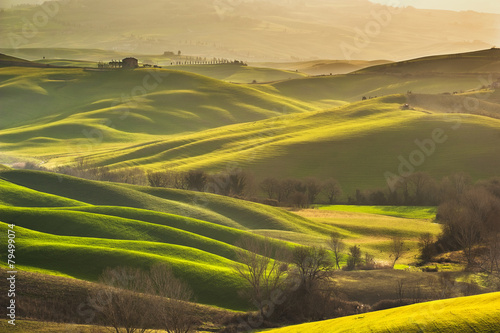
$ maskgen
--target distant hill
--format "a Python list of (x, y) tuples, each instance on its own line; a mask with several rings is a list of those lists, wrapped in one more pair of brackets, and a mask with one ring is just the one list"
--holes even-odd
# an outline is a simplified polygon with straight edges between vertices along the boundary
[(165, 68), (195, 73), (224, 81), (236, 83), (263, 83), (276, 81), (280, 81), (305, 77), (307, 76), (301, 72), (297, 72), (283, 69), (268, 67), (241, 66), (232, 64), (220, 64), (218, 65), (185, 65), (166, 67)]
[(313, 75), (345, 74), (369, 67), (383, 64), (392, 63), (391, 61), (381, 60), (369, 61), (355, 60), (351, 61), (339, 60), (315, 60), (313, 61), (295, 62), (273, 63), (256, 63), (251, 65), (264, 67), (275, 68), (294, 71), (296, 70), (302, 73)]
[(47, 66), (33, 62), (23, 59), (14, 57), (0, 53), (0, 67), (14, 66), (25, 67), (45, 67)]
[[(36, 38), (24, 38), (22, 31), (25, 21), (21, 18), (31, 18), (42, 9), (36, 6), (7, 8), (2, 13), (0, 43), (0, 48), (25, 48), (55, 47), (105, 49), (121, 53), (161, 54), (165, 51), (170, 51), (209, 57), (236, 59), (252, 62), (282, 62), (321, 59), (367, 60), (380, 59), (399, 60), (453, 52), (464, 52), (491, 47), (498, 43), (500, 15), (471, 12), (460, 12), (417, 9), (409, 6), (400, 10), (363, 0), (347, 1), (341, 0), (235, 1), (175, 0), (154, 1), (143, 3), (132, 0), (75, 0), (49, 2), (53, 7), (58, 6), (57, 16), (49, 17), (51, 23), (38, 28)], [(380, 31), (374, 36), (370, 29)]]
[(453, 54), (426, 57), (371, 67), (358, 71), (358, 73), (389, 73), (410, 74), (441, 73), (445, 74), (454, 73), (468, 73), (481, 74), (500, 73), (500, 48), (489, 49), (467, 53)]

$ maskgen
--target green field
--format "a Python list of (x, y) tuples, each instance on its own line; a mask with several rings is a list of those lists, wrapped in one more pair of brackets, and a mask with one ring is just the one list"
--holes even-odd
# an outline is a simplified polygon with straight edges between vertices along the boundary
[[(425, 233), (430, 233), (434, 236), (440, 235), (442, 229), (441, 225), (432, 222), (424, 217), (412, 218), (407, 215), (421, 215), (421, 208), (408, 207), (392, 208), (393, 212), (397, 210), (406, 212), (406, 217), (395, 217), (380, 213), (384, 212), (364, 206), (351, 206), (350, 210), (334, 209), (329, 210), (315, 209), (309, 209), (295, 212), (299, 215), (307, 218), (314, 222), (324, 226), (329, 226), (343, 241), (348, 246), (359, 245), (361, 250), (374, 256), (377, 263), (388, 265), (392, 265), (391, 252), (391, 242), (394, 237), (401, 237), (405, 243), (405, 254), (399, 259), (398, 264), (414, 264), (419, 255), (418, 241), (420, 236)], [(293, 237), (286, 239), (293, 241)], [(347, 259), (344, 255), (343, 262)], [(314, 244), (315, 239), (310, 242)]]
[(265, 331), (275, 333), (284, 333), (349, 332), (395, 332), (429, 332), (444, 333), (467, 332), (497, 332), (499, 327), (500, 307), (500, 293), (492, 293), (483, 295), (457, 298), (412, 305), (398, 308), (340, 318), (321, 322), (311, 323)]
[(331, 206), (318, 206), (317, 208), (321, 210), (328, 210), (346, 212), (364, 213), (390, 216), (407, 218), (414, 219), (425, 219), (434, 220), (436, 216), (437, 207), (419, 207), (397, 206), (363, 206), (341, 205), (335, 205)]

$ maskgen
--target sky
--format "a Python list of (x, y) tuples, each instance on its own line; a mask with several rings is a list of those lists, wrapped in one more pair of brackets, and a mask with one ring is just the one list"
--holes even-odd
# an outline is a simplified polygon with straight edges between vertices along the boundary
[(371, 2), (391, 5), (396, 6), (412, 6), (416, 8), (431, 9), (441, 9), (458, 11), (471, 10), (489, 13), (500, 13), (500, 1), (496, 0), (370, 0)]

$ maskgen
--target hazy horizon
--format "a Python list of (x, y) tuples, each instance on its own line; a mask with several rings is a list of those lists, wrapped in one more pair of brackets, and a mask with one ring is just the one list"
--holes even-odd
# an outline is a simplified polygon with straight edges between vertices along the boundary
[(491, 13), (500, 14), (500, 6), (497, 2), (486, 0), (477, 0), (472, 2), (467, 0), (442, 0), (438, 1), (432, 0), (369, 0), (370, 2), (399, 7), (411, 6), (416, 8), (423, 9), (452, 10), (450, 11), (474, 11), (482, 13)]
[[(390, 5), (417, 6), (414, 1), (380, 0), (348, 0), (242, 0), (216, 0), (212, 1), (186, 0), (181, 3), (171, 0), (149, 1), (144, 4), (129, 0), (75, 0), (71, 1), (48, 2), (40, 7), (15, 7), (4, 9), (0, 21), (0, 49), (38, 48), (100, 49), (137, 54), (162, 54), (166, 51), (177, 52), (202, 57), (236, 59), (252, 62), (293, 62), (325, 59), (340, 60), (384, 60), (399, 61), (431, 55), (468, 52), (500, 45), (500, 14), (487, 14), (468, 11), (462, 12), (421, 9), (410, 7), (399, 9), (374, 3), (380, 2)], [(459, 10), (468, 4), (462, 1), (456, 2), (447, 1), (438, 3), (442, 7)], [(495, 7), (484, 2), (467, 5), (477, 10)], [(430, 7), (439, 5), (426, 1)], [(39, 0), (24, 0), (33, 3)]]

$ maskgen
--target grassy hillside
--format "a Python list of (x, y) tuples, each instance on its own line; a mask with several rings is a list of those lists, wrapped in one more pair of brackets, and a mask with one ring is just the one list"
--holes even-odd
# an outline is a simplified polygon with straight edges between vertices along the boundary
[[(436, 178), (460, 171), (470, 173), (475, 180), (498, 175), (498, 147), (495, 140), (500, 127), (498, 93), (487, 89), (472, 91), (485, 82), (481, 77), (481, 68), (495, 68), (499, 53), (494, 49), (458, 56), (450, 55), (415, 61), (439, 67), (443, 59), (459, 59), (464, 62), (462, 67), (455, 63), (455, 70), (465, 69), (479, 73), (467, 75), (450, 71), (441, 75), (423, 70), (416, 74), (387, 73), (376, 69), (356, 74), (295, 79), (267, 84), (234, 84), (196, 74), (166, 69), (123, 71), (86, 71), (79, 69), (35, 69), (12, 67), (0, 69), (2, 101), (0, 143), (4, 155), (0, 161), (17, 160), (43, 161), (47, 167), (72, 164), (83, 155), (96, 165), (123, 168), (139, 166), (149, 170), (170, 169), (179, 170), (202, 169), (219, 172), (232, 164), (253, 172), (258, 180), (268, 177), (336, 177), (349, 195), (359, 188), (385, 187), (387, 171), (396, 175), (402, 159), (408, 160), (418, 148), (416, 141), (431, 139), (435, 130), (442, 134), (442, 143), (414, 170), (427, 172)], [(252, 72), (256, 68), (207, 65), (198, 68), (226, 77), (233, 75), (230, 68)], [(400, 110), (404, 103), (410, 103), (411, 110)], [(379, 97), (361, 101), (362, 97)], [(406, 63), (395, 63), (396, 68)]]
[(452, 95), (412, 94), (408, 95), (408, 103), (414, 108), (425, 110), (431, 110), (435, 112), (452, 113), (470, 113), (500, 119), (500, 101), (498, 98), (500, 91), (494, 91), (486, 89), (476, 92), (471, 92), (459, 93)]
[[(196, 193), (170, 190), (153, 190), (150, 195), (147, 188), (117, 185), (40, 172), (5, 170), (0, 172), (0, 190), (2, 201), (0, 205), (0, 233), (7, 233), (7, 224), (16, 224), (16, 254), (23, 258), (18, 268), (94, 281), (106, 267), (129, 266), (145, 268), (157, 262), (164, 262), (172, 266), (176, 274), (190, 285), (200, 303), (241, 310), (250, 307), (237, 293), (243, 288), (243, 281), (234, 272), (232, 267), (237, 264), (235, 244), (243, 238), (252, 238), (259, 242), (264, 240), (258, 234), (261, 229), (316, 235), (326, 234), (331, 230), (327, 227), (316, 226), (307, 219), (279, 209), (222, 197), (202, 194), (205, 205), (199, 206), (201, 201), (195, 198)], [(290, 244), (274, 242), (275, 246), (294, 246)]]
[(500, 72), (500, 48), (493, 48), (485, 50), (467, 53), (463, 53), (452, 55), (431, 56), (389, 64), (384, 64), (360, 70), (359, 73), (399, 73), (410, 74), (433, 73), (480, 73), (487, 74)]
[(44, 67), (44, 65), (19, 58), (0, 53), (0, 68), (3, 67), (17, 66), (24, 67)]
[(321, 210), (328, 210), (346, 212), (352, 212), (373, 214), (416, 219), (425, 219), (434, 220), (436, 217), (436, 207), (419, 207), (397, 206), (363, 206), (341, 205), (334, 205), (332, 206), (319, 206), (318, 208)]
[[(46, 271), (63, 273), (64, 275), (87, 280), (96, 280), (106, 267), (126, 266), (146, 268), (155, 263), (161, 262), (169, 264), (177, 276), (188, 283), (193, 290), (200, 303), (236, 309), (244, 309), (248, 307), (245, 301), (237, 296), (237, 291), (243, 288), (243, 282), (233, 271), (231, 267), (235, 262), (220, 257), (194, 248), (149, 241), (132, 241), (116, 240), (81, 236), (75, 237), (57, 236), (36, 232), (16, 225), (16, 254), (23, 258), (23, 263), (18, 268), (40, 268)], [(1, 233), (6, 233), (7, 224), (0, 223)]]
[(500, 315), (500, 293), (492, 293), (483, 295), (457, 298), (412, 305), (404, 307), (351, 316), (322, 322), (311, 323), (271, 330), (265, 332), (279, 333), (338, 332), (423, 332), (449, 333), (460, 332), (497, 332), (499, 325), (498, 319)]
[(281, 69), (285, 70), (298, 71), (310, 75), (328, 75), (345, 74), (369, 67), (389, 63), (391, 61), (381, 60), (370, 61), (356, 60), (349, 61), (347, 60), (312, 60), (314, 61), (290, 62), (278, 63), (274, 62), (264, 63), (259, 63), (251, 64), (260, 67), (264, 67)]
[(39, 63), (52, 66), (74, 67), (82, 67), (97, 68), (97, 63), (95, 62), (85, 60), (81, 60), (59, 59), (40, 59), (35, 62)]
[(369, 72), (365, 73), (304, 78), (275, 83), (267, 87), (271, 91), (278, 91), (281, 95), (291, 96), (302, 101), (325, 106), (338, 100), (350, 102), (358, 101), (365, 97), (377, 97), (394, 94), (404, 94), (408, 91), (421, 94), (435, 94), (450, 93), (456, 91), (464, 91), (481, 87), (484, 83), (477, 75), (460, 75), (452, 74), (438, 75), (426, 73), (411, 75), (392, 73)]
[[(376, 208), (355, 206), (345, 209), (333, 210), (311, 209), (301, 210), (295, 213), (306, 218), (313, 222), (330, 228), (339, 235), (348, 246), (359, 245), (362, 250), (374, 256), (377, 262), (391, 265), (391, 243), (393, 237), (401, 237), (405, 243), (405, 252), (397, 264), (407, 265), (414, 263), (420, 252), (418, 246), (419, 238), (422, 234), (429, 233), (437, 237), (442, 231), (442, 226), (423, 217), (410, 217), (422, 215), (422, 209), (413, 207), (401, 207), (397, 210), (393, 209), (391, 213), (406, 211), (406, 217), (398, 217), (383, 215), (383, 207)], [(290, 237), (285, 240), (295, 241)], [(311, 240), (311, 244), (318, 240)]]
[[(310, 218), (305, 214), (294, 214), (281, 209), (219, 196), (179, 190), (157, 189), (92, 181), (43, 172), (11, 170), (0, 171), (0, 233), (6, 233), (7, 224), (16, 224), (16, 254), (24, 259), (16, 266), (20, 269), (95, 281), (105, 267), (128, 266), (146, 268), (157, 262), (164, 262), (173, 267), (174, 272), (192, 287), (199, 303), (239, 310), (251, 307), (238, 294), (244, 284), (231, 268), (238, 264), (236, 254), (238, 240), (250, 238), (262, 243), (264, 236), (274, 238), (273, 246), (293, 247), (297, 244), (322, 245), (333, 230), (345, 236), (347, 242), (358, 242), (363, 239), (363, 249), (374, 253), (378, 259), (385, 260), (389, 235), (399, 234), (417, 237), (424, 230), (429, 231), (434, 225), (426, 221), (398, 219), (365, 214), (362, 219), (351, 219), (351, 224), (345, 223), (344, 217)], [(377, 240), (373, 241), (368, 234), (368, 220), (378, 225)], [(5, 254), (0, 254), (3, 263)]]
[(280, 69), (259, 67), (247, 66), (242, 66), (230, 64), (222, 64), (218, 65), (184, 65), (168, 67), (172, 69), (195, 73), (224, 81), (238, 83), (259, 83), (300, 78), (306, 76), (305, 74), (289, 70), (284, 70)]
[(171, 70), (154, 70), (140, 69), (132, 71), (85, 71), (81, 69), (47, 69), (43, 70), (13, 67), (0, 68), (2, 102), (2, 132), (0, 140), (4, 142), (20, 142), (24, 140), (46, 139), (55, 140), (75, 138), (85, 139), (85, 133), (99, 130), (105, 134), (102, 139), (107, 142), (142, 141), (145, 134), (166, 135), (194, 131), (236, 123), (260, 120), (281, 114), (284, 108), (289, 112), (300, 112), (314, 109), (310, 106), (290, 98), (262, 92), (251, 87), (235, 85), (190, 73)]
[[(436, 177), (441, 177), (459, 171), (469, 172), (474, 178), (487, 178), (497, 174), (498, 164), (498, 146), (495, 142), (500, 126), (499, 120), (481, 116), (463, 114), (457, 118), (456, 114), (449, 117), (424, 110), (400, 110), (400, 106), (407, 100), (404, 96), (400, 95), (355, 103), (340, 108), (301, 115), (292, 115), (254, 123), (235, 125), (147, 144), (141, 147), (132, 147), (113, 152), (94, 153), (91, 160), (101, 165), (109, 165), (118, 168), (140, 165), (155, 169), (164, 168), (180, 170), (200, 169), (221, 170), (236, 163), (239, 168), (250, 170), (260, 179), (264, 177), (290, 177), (301, 178), (309, 176), (324, 178), (334, 177), (339, 179), (346, 193), (352, 193), (357, 188), (382, 187), (386, 185), (385, 172), (397, 174), (400, 163), (399, 156), (407, 160), (418, 147), (414, 141), (431, 139), (435, 129), (442, 129), (443, 143), (437, 144), (433, 156), (426, 157), (424, 163), (414, 169), (427, 172)], [(59, 162), (64, 163), (65, 159), (61, 158)]]

